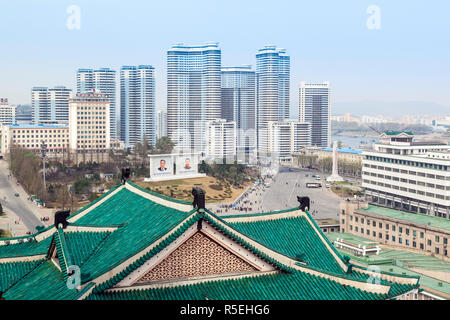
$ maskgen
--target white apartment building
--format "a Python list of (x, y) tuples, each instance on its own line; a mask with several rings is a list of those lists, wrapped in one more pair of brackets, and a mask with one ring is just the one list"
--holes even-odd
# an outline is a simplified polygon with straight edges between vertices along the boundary
[(70, 149), (80, 153), (86, 153), (90, 152), (101, 153), (105, 153), (110, 147), (110, 127), (109, 114), (110, 110), (109, 105), (110, 101), (108, 95), (93, 91), (88, 93), (79, 93), (69, 101), (69, 141)]
[(311, 146), (311, 124), (288, 119), (281, 122), (273, 121), (269, 121), (267, 128), (268, 154), (275, 155), (280, 159), (286, 160), (291, 158), (292, 154), (299, 152), (300, 147), (307, 147)]
[(324, 147), (329, 147), (331, 142), (331, 100), (330, 95), (331, 91), (330, 87), (330, 83), (328, 81), (321, 83), (311, 83), (301, 82), (299, 90), (299, 122), (307, 122), (311, 123), (311, 143), (313, 146)]
[(237, 135), (236, 122), (232, 121), (227, 121), (224, 119), (216, 119), (211, 121), (206, 122), (206, 155), (207, 157), (223, 159), (233, 159), (236, 157), (237, 141)]
[(13, 106), (9, 105), (8, 100), (7, 98), (0, 98), (0, 125), (10, 125), (15, 124), (16, 120), (15, 121), (16, 108)]
[(450, 218), (450, 146), (440, 142), (425, 141), (421, 142), (414, 141), (412, 132), (387, 132), (382, 134), (380, 143), (374, 144), (374, 150), (368, 151), (363, 151), (362, 185), (366, 190), (366, 196), (370, 202), (392, 208), (411, 212), (422, 213), (446, 218)]
[(40, 153), (42, 143), (44, 142), (46, 146), (47, 154), (52, 155), (52, 154), (56, 155), (67, 150), (69, 139), (69, 129), (67, 125), (19, 125), (1, 126), (1, 153), (6, 154), (10, 152), (10, 148), (14, 145), (31, 150), (36, 153)]

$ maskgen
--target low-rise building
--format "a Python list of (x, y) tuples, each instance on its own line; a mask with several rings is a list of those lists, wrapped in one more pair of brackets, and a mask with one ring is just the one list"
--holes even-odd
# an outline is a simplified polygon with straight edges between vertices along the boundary
[(444, 259), (450, 261), (450, 256), (448, 248), (448, 243), (450, 239), (450, 221), (447, 219), (421, 214), (406, 212), (369, 204), (368, 202), (356, 200), (347, 200), (340, 203), (340, 226), (341, 232), (349, 233), (370, 239), (378, 242), (382, 244), (419, 251), (431, 254)]
[(307, 122), (300, 122), (293, 120), (286, 120), (281, 122), (275, 121), (269, 121), (267, 125), (267, 151), (269, 154), (277, 156), (281, 160), (287, 160), (291, 159), (293, 154), (299, 152), (300, 148), (311, 146), (311, 124)]
[(2, 126), (1, 133), (1, 150), (2, 154), (6, 154), (10, 152), (10, 148), (15, 145), (16, 146), (28, 149), (36, 153), (41, 153), (41, 147), (44, 142), (46, 146), (47, 154), (54, 155), (61, 154), (68, 148), (69, 140), (69, 129), (67, 125), (16, 125)]

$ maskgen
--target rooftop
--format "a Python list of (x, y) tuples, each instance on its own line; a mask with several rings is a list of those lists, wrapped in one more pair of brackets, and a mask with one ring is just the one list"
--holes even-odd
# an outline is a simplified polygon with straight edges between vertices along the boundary
[[(356, 256), (344, 249), (339, 249), (340, 253), (350, 256), (352, 261), (362, 263), (368, 266), (375, 266), (380, 267), (381, 271), (414, 276), (420, 276), (420, 282), (423, 287), (427, 287), (450, 295), (450, 263), (435, 257), (409, 251), (388, 249), (382, 246), (379, 255)], [(352, 239), (362, 243), (372, 240), (363, 238), (346, 233), (331, 233), (326, 236), (333, 242), (338, 238), (347, 240)], [(438, 276), (441, 278), (448, 278), (448, 282), (435, 277)]]
[(56, 124), (36, 124), (38, 125), (30, 124), (12, 124), (14, 125), (9, 125), (10, 128), (25, 129), (42, 129), (61, 128), (68, 128), (68, 125)]
[[(358, 154), (362, 154), (362, 150), (355, 149), (349, 148), (338, 148), (338, 153), (343, 153)], [(327, 151), (332, 152), (333, 150), (333, 148), (329, 147), (327, 148), (320, 149), (323, 151)]]
[(450, 221), (449, 219), (432, 216), (407, 212), (369, 204), (367, 209), (360, 209), (358, 210), (368, 212), (370, 213), (403, 220), (406, 221), (430, 226), (435, 228), (444, 229), (450, 231)]

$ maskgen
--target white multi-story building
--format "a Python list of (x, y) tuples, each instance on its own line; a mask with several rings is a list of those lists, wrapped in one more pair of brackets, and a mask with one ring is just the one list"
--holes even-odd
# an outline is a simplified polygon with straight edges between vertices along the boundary
[(257, 141), (258, 152), (263, 153), (267, 152), (267, 125), (269, 121), (282, 121), (289, 118), (290, 102), (290, 56), (288, 56), (285, 49), (281, 49), (274, 46), (266, 46), (257, 52), (256, 57), (256, 103), (257, 111), (256, 115)]
[(217, 119), (206, 122), (206, 156), (210, 158), (229, 159), (235, 159), (236, 156), (237, 140), (236, 122), (232, 121), (228, 121), (225, 119)]
[(109, 68), (91, 69), (83, 69), (81, 68), (77, 70), (77, 93), (90, 92), (95, 89), (97, 91), (104, 94), (107, 94), (110, 101), (110, 135), (112, 139), (118, 137), (116, 130), (117, 125), (116, 94), (116, 71)]
[(167, 127), (168, 135), (176, 144), (178, 149), (193, 149), (200, 151), (205, 151), (205, 139), (204, 128), (201, 124), (221, 117), (221, 52), (218, 43), (208, 43), (202, 46), (188, 46), (181, 44), (173, 45), (167, 52)]
[(53, 88), (41, 87), (33, 87), (31, 92), (32, 114), (32, 123), (36, 125), (37, 124), (47, 123), (51, 122), (66, 123), (68, 122), (68, 104), (73, 90), (67, 88), (64, 86), (57, 86)]
[(249, 66), (240, 66), (236, 67), (223, 67), (221, 84), (222, 118), (228, 121), (235, 121), (237, 126), (237, 139), (238, 149), (246, 154), (251, 154), (256, 148), (256, 117), (255, 84), (255, 71)]
[(167, 136), (167, 112), (164, 110), (159, 110), (157, 111), (156, 128), (156, 138), (158, 139), (164, 136)]
[(78, 153), (86, 153), (90, 152), (101, 153), (105, 153), (110, 147), (110, 127), (109, 114), (110, 110), (109, 101), (109, 95), (93, 91), (89, 93), (77, 93), (74, 97), (70, 99), (69, 106), (69, 143), (70, 149)]
[(374, 144), (374, 150), (368, 151), (363, 151), (362, 185), (366, 190), (366, 196), (370, 202), (397, 209), (418, 213), (422, 213), (446, 218), (450, 218), (450, 146), (440, 142), (418, 142), (413, 140), (413, 134), (408, 132), (387, 132), (382, 134), (380, 143)]
[(269, 121), (267, 131), (268, 129), (268, 153), (277, 157), (280, 159), (290, 159), (293, 153), (297, 153), (301, 147), (307, 147), (311, 146), (311, 127), (310, 123), (299, 122), (295, 120), (288, 119), (282, 122), (274, 121)]
[(47, 155), (63, 153), (68, 148), (69, 136), (69, 129), (67, 125), (18, 125), (1, 126), (1, 150), (2, 154), (6, 154), (10, 152), (10, 149), (13, 145), (33, 151), (35, 153), (40, 153), (42, 144), (45, 143)]
[(155, 72), (154, 67), (147, 65), (140, 65), (138, 66), (123, 66), (120, 71), (120, 90), (121, 94), (120, 99), (120, 128), (121, 140), (124, 141), (127, 148), (132, 147), (137, 143), (142, 143), (145, 137), (147, 142), (154, 146), (156, 142), (155, 85)]
[(331, 116), (330, 83), (328, 81), (321, 83), (311, 83), (301, 82), (299, 92), (299, 122), (307, 122), (311, 123), (311, 142), (313, 146), (324, 147), (329, 147), (331, 140)]
[(9, 105), (8, 100), (7, 98), (0, 98), (0, 125), (10, 125), (15, 124), (16, 120), (16, 108), (13, 106)]

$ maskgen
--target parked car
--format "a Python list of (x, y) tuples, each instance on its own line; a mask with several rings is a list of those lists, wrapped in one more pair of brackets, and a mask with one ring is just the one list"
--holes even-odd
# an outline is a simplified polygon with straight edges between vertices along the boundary
[(19, 197), (19, 193), (15, 193), (15, 196), (18, 197)]

